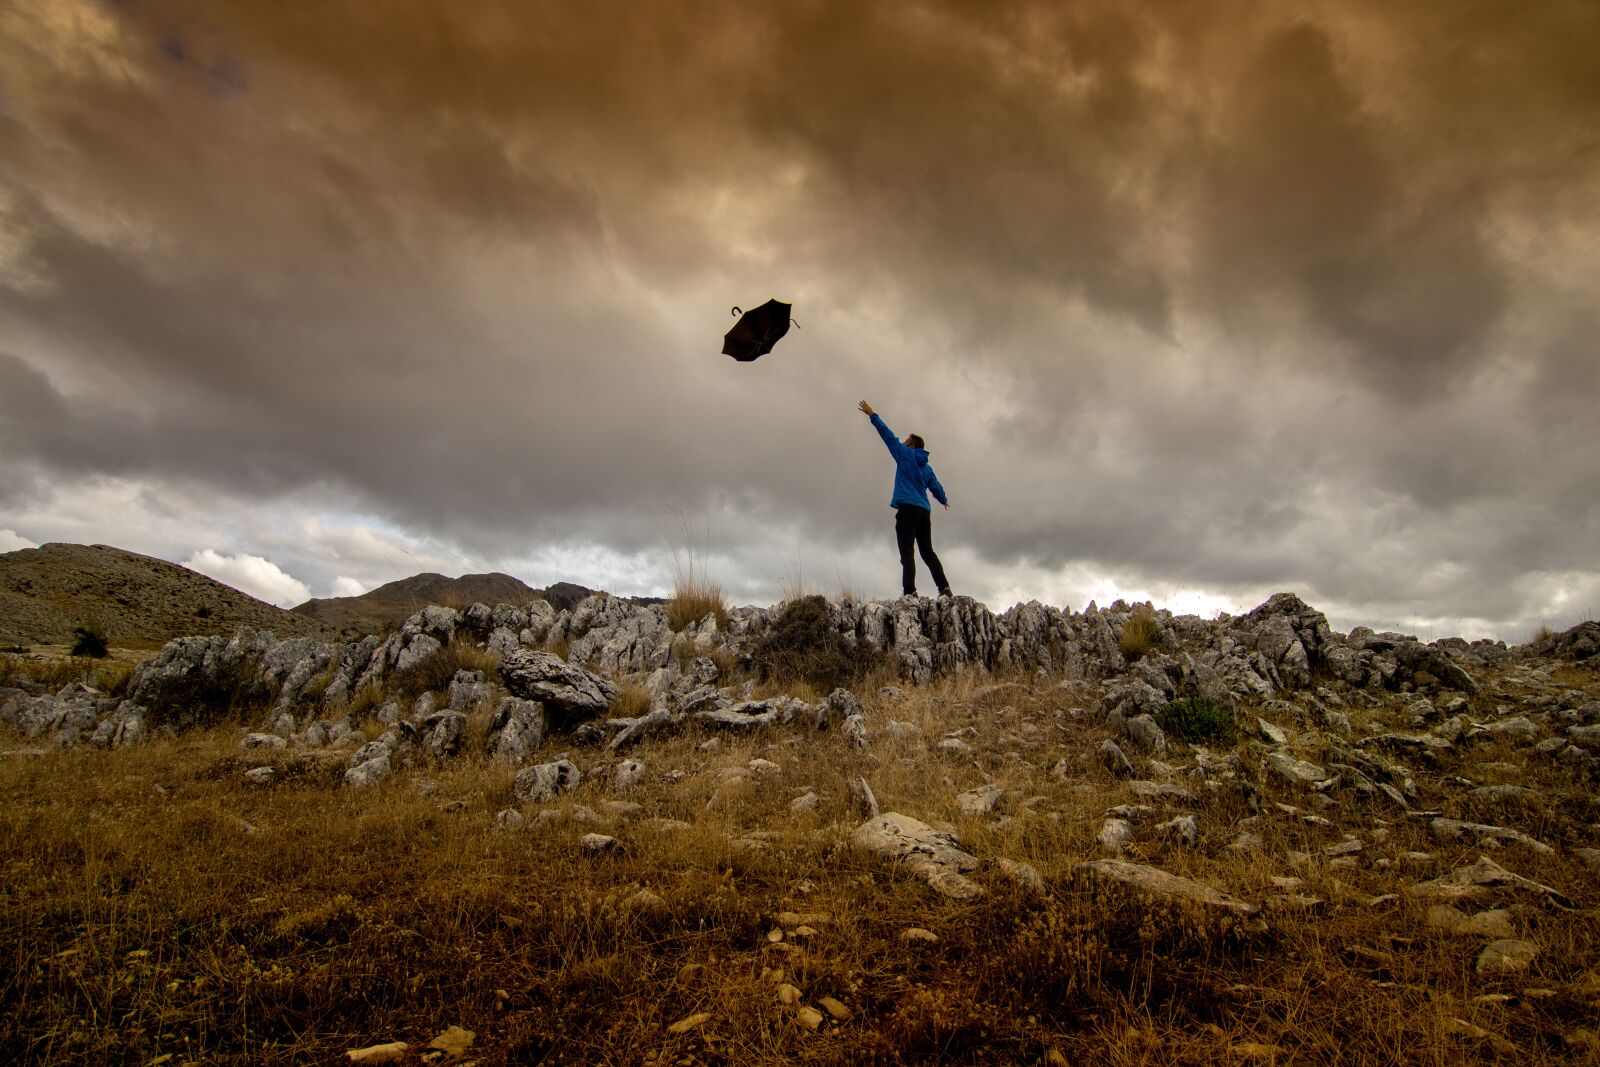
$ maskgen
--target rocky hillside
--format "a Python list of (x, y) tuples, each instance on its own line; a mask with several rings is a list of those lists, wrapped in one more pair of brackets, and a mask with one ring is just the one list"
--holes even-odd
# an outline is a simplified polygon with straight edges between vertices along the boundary
[(429, 572), (390, 582), (359, 596), (313, 599), (291, 609), (295, 614), (316, 620), (348, 636), (359, 636), (387, 631), (400, 626), (407, 618), (430, 605), (468, 606), (474, 603), (524, 603), (541, 598), (541, 594), (518, 579), (503, 573), (469, 574), (454, 578)]
[(329, 638), (337, 633), (313, 618), (292, 614), (177, 564), (108, 546), (53, 543), (0, 555), (0, 645), (70, 644), (76, 627), (86, 625), (102, 626), (112, 646), (153, 649), (180, 635), (230, 635), (242, 627), (283, 636)]
[[(291, 1014), (299, 1060), (329, 1062), (470, 1046), (481, 1062), (531, 1062), (566, 1044), (599, 1061), (694, 1062), (1595, 1063), (1599, 1007), (1600, 625), (1588, 622), (1530, 647), (1335, 629), (1299, 597), (1281, 593), (1247, 614), (1208, 620), (1119, 603), (1075, 613), (1032, 603), (996, 615), (969, 598), (826, 604), (810, 644), (840, 643), (873, 665), (848, 688), (776, 684), (759, 670), (796, 609), (741, 608), (673, 633), (661, 608), (595, 595), (564, 611), (543, 603), (425, 608), (386, 638), (284, 641), (253, 632), (178, 640), (136, 668), (119, 693), (85, 687), (0, 689), (0, 718), (28, 740), (0, 743), (0, 826), (22, 878), (82, 856), (127, 856), (126, 892), (153, 917), (191, 915), (157, 894), (213, 892), (223, 937), (251, 936), (250, 949), (225, 957), (191, 930), (96, 921), (101, 882), (77, 876), (18, 892), (9, 939), (22, 989), (7, 1005), (40, 1062), (77, 1005), (46, 996), (61, 967), (124, 998), (118, 1060), (150, 1062), (165, 1050), (153, 1036), (176, 1005), (202, 1019), (220, 1003)], [(279, 1033), (209, 1026), (215, 1062), (262, 1062)], [(326, 1003), (353, 1004), (338, 1034), (311, 1024)], [(114, 790), (121, 820), (94, 817)]]

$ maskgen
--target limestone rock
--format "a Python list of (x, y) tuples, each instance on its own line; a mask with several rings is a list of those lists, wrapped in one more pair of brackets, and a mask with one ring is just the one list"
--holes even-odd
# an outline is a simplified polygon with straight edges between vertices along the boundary
[(364, 788), (372, 786), (388, 777), (391, 771), (390, 757), (386, 747), (382, 752), (358, 763), (346, 770), (343, 781), (346, 785), (355, 788)]
[(577, 787), (581, 780), (581, 775), (577, 767), (566, 758), (557, 761), (531, 766), (519, 771), (514, 780), (513, 792), (522, 801), (539, 803), (546, 802)]
[(521, 764), (537, 750), (543, 740), (545, 728), (544, 706), (538, 702), (513, 696), (505, 696), (499, 703), (490, 720), (485, 741), (486, 750), (494, 760), (515, 766)]
[(992, 783), (957, 795), (957, 805), (962, 814), (974, 817), (992, 815), (1005, 791), (1001, 786)]
[(1530, 967), (1539, 954), (1539, 948), (1531, 942), (1513, 939), (1494, 940), (1482, 950), (1475, 963), (1475, 971), (1480, 974), (1500, 975), (1521, 973)]
[(982, 895), (982, 889), (964, 874), (978, 867), (978, 859), (961, 849), (959, 839), (951, 832), (941, 831), (913, 818), (892, 811), (865, 822), (851, 834), (853, 846), (882, 860), (894, 863), (921, 878), (936, 892), (953, 899), (971, 899)]
[(1203, 884), (1150, 866), (1116, 859), (1086, 861), (1074, 866), (1072, 875), (1103, 887), (1114, 887), (1144, 900), (1198, 907), (1204, 913), (1237, 918), (1255, 917), (1258, 908)]
[(1266, 763), (1273, 772), (1289, 783), (1302, 788), (1309, 788), (1328, 778), (1328, 772), (1323, 768), (1295, 758), (1286, 753), (1274, 751), (1267, 754)]
[(616, 685), (607, 679), (569, 663), (550, 653), (524, 649), (509, 654), (500, 662), (499, 673), (508, 691), (521, 698), (540, 702), (549, 710), (569, 721), (582, 721), (604, 714), (617, 694)]

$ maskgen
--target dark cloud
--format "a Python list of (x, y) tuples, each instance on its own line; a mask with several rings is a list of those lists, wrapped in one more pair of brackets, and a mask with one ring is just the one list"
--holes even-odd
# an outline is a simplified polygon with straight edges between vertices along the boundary
[[(535, 543), (600, 546), (615, 561), (660, 549), (675, 513), (714, 519), (730, 582), (759, 590), (786, 542), (869, 560), (886, 536), (886, 461), (851, 407), (865, 395), (902, 431), (923, 433), (958, 509), (939, 519), (942, 543), (991, 583), (1097, 574), (1224, 595), (1288, 586), (1391, 619), (1458, 617), (1521, 623), (1550, 595), (1541, 573), (1596, 574), (1593, 315), (1600, 178), (1600, 14), (1581, 0), (1547, 0), (1511, 13), (1488, 6), (1332, 4), (1290, 18), (1259, 2), (1158, 5), (999, 3), (588, 5), (69, 3), (29, 0), (0, 17), (0, 218), (0, 382), (1, 510), (98, 476), (221, 494), (233, 507), (310, 501), (489, 558)], [(715, 355), (729, 304), (793, 297), (803, 327), (761, 364), (737, 367)]]

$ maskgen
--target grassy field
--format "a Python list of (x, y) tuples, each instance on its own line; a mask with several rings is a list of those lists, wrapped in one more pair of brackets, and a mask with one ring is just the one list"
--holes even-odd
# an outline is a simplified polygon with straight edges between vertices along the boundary
[[(367, 791), (341, 787), (347, 752), (240, 752), (241, 728), (215, 728), (116, 752), (78, 749), (29, 754), (13, 735), (0, 748), (0, 1054), (9, 1062), (108, 1064), (286, 1064), (346, 1062), (347, 1050), (406, 1041), (401, 1063), (774, 1064), (778, 1063), (1415, 1064), (1600, 1062), (1600, 890), (1572, 849), (1597, 844), (1594, 789), (1576, 770), (1499, 740), (1471, 746), (1458, 761), (1418, 775), (1419, 807), (1489, 822), (1460, 784), (1513, 781), (1545, 797), (1512, 824), (1555, 847), (1549, 856), (1508, 845), (1495, 860), (1568, 895), (1572, 909), (1517, 894), (1466, 908), (1507, 905), (1518, 934), (1541, 948), (1529, 971), (1500, 977), (1474, 971), (1485, 938), (1442, 932), (1407, 887), (1477, 859), (1482, 849), (1432, 835), (1427, 820), (1337, 791), (1309, 823), (1306, 796), (1260, 772), (1259, 745), (1232, 746), (1263, 795), (1253, 818), (1243, 790), (1202, 788), (1178, 771), (1191, 800), (1142, 798), (1101, 767), (1092, 691), (1037, 684), (986, 694), (969, 678), (864, 700), (874, 743), (865, 753), (799, 723), (742, 737), (688, 731), (616, 757), (598, 747), (570, 749), (584, 783), (513, 829), (497, 829), (497, 813), (514, 806), (513, 771), (470, 755), (405, 770)], [(864, 820), (847, 787), (856, 776), (868, 779), (882, 808), (953, 828), (975, 856), (1032, 863), (1046, 882), (1042, 893), (982, 869), (983, 898), (957, 904), (850, 848), (848, 834)], [(1263, 905), (1265, 932), (1217, 932), (1195, 915), (1097, 895), (1071, 871), (1102, 852), (1095, 840), (1108, 807), (1151, 804), (1128, 856)], [(963, 816), (956, 794), (992, 782), (1006, 789), (994, 815)], [(646, 763), (644, 782), (622, 793), (611, 787), (610, 769), (623, 755)], [(1200, 837), (1189, 845), (1149, 829), (1183, 812), (1195, 815)], [(428, 1049), (452, 1025), (476, 1035), (463, 1052)], [(974, 752), (951, 756), (928, 745), (958, 732)], [(621, 850), (594, 854), (582, 836), (614, 835)], [(1251, 854), (1228, 847), (1244, 829), (1262, 838)], [(1567, 682), (1600, 694), (1600, 679), (1574, 670)], [(1354, 836), (1362, 851), (1340, 858), (1324, 850)], [(267, 786), (242, 777), (261, 764), (277, 769)], [(1166, 760), (1180, 770), (1194, 761), (1182, 744)], [(808, 791), (819, 798), (813, 811), (790, 809)], [(541, 760), (565, 750), (559, 736), (546, 741)], [(891, 738), (890, 720), (918, 727)]]

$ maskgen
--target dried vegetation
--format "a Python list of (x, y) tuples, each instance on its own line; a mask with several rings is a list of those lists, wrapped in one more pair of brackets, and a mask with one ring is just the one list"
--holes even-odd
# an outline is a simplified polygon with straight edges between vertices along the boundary
[[(763, 1064), (791, 1063), (1416, 1064), (1595, 1062), (1600, 986), (1596, 877), (1572, 857), (1598, 820), (1593, 785), (1570, 766), (1530, 759), (1509, 740), (1486, 741), (1418, 782), (1419, 804), (1459, 818), (1504, 818), (1491, 801), (1468, 800), (1452, 778), (1523, 784), (1538, 791), (1523, 827), (1555, 852), (1507, 851), (1501, 862), (1572, 897), (1572, 909), (1512, 902), (1512, 923), (1542, 950), (1530, 971), (1496, 978), (1473, 971), (1482, 940), (1441, 932), (1407, 887), (1477, 858), (1480, 848), (1431, 836), (1427, 821), (1341, 793), (1309, 821), (1303, 794), (1263, 772), (1249, 742), (1235, 747), (1263, 790), (1257, 811), (1240, 792), (1197, 790), (1192, 800), (1140, 799), (1102, 767), (1095, 748), (1107, 735), (1086, 689), (1043, 684), (994, 688), (971, 676), (896, 694), (861, 688), (873, 747), (856, 752), (837, 734), (776, 727), (741, 737), (684, 731), (627, 754), (647, 764), (645, 781), (623, 794), (608, 788), (616, 757), (599, 746), (572, 748), (585, 782), (513, 830), (496, 830), (496, 813), (515, 804), (512, 770), (472, 756), (412, 769), (363, 792), (340, 788), (345, 753), (239, 753), (237, 726), (214, 726), (117, 753), (82, 748), (0, 760), (0, 1052), (9, 1062), (275, 1064), (340, 1061), (347, 1049), (400, 1039), (416, 1064), (431, 1037), (456, 1024), (477, 1034), (465, 1060), (498, 1063)], [(1127, 855), (1264, 905), (1266, 932), (1223, 931), (1199, 917), (1093, 893), (1071, 876), (1074, 865), (1101, 853), (1095, 837), (1108, 807), (1143, 802), (1197, 817), (1194, 843), (1144, 834)], [(985, 869), (982, 899), (955, 903), (847, 848), (848, 832), (863, 820), (847, 786), (867, 777), (881, 806), (955, 829), (973, 855), (1032, 863), (1048, 890), (1040, 895)], [(957, 794), (990, 783), (1006, 791), (992, 815), (964, 814)], [(621, 850), (596, 856), (581, 839), (596, 830), (618, 838)], [(1592, 669), (1571, 667), (1564, 684), (1600, 691)], [(1250, 853), (1230, 848), (1246, 824), (1261, 841)], [(273, 765), (271, 785), (247, 784), (243, 770)], [(1364, 849), (1349, 859), (1327, 851), (1353, 834)], [(941, 752), (935, 741), (962, 737), (971, 753)], [(624, 689), (625, 711), (639, 711), (642, 693)], [(808, 792), (819, 798), (812, 811), (790, 807)]]

